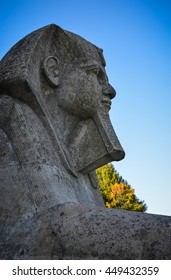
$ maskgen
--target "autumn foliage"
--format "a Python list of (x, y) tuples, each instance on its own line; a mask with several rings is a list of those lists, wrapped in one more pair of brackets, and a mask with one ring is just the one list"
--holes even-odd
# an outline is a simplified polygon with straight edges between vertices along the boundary
[(107, 208), (114, 208), (144, 212), (148, 209), (145, 203), (137, 198), (134, 190), (119, 174), (114, 168), (112, 164), (108, 164), (106, 165), (101, 167), (96, 170), (96, 174), (99, 182), (99, 187), (105, 203)]

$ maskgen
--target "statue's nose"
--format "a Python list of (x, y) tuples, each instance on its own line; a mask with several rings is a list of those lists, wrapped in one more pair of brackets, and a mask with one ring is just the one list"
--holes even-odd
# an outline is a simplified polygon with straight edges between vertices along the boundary
[(104, 87), (103, 92), (103, 94), (107, 96), (111, 99), (112, 99), (116, 96), (116, 92), (114, 88), (109, 84), (108, 85)]

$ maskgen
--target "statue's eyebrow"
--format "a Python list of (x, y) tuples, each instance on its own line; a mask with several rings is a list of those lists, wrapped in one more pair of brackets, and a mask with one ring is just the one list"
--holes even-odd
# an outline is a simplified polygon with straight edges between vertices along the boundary
[(102, 70), (103, 72), (102, 67), (98, 62), (97, 62), (93, 60), (85, 63), (83, 63), (81, 64), (81, 68), (86, 69), (84, 70), (90, 71), (96, 69)]
[(89, 65), (85, 65), (82, 67), (88, 71), (92, 71), (91, 70), (97, 69), (101, 70), (101, 66), (98, 64), (93, 64)]

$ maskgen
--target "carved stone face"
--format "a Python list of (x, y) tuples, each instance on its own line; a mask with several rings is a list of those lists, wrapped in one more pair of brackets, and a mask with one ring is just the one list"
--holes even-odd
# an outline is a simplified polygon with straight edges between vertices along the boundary
[(89, 60), (88, 62), (79, 64), (74, 66), (73, 68), (67, 69), (66, 73), (64, 73), (62, 81), (59, 89), (57, 95), (58, 103), (62, 108), (70, 113), (78, 116), (82, 119), (92, 118), (97, 112), (97, 111), (102, 110), (107, 114), (110, 109), (111, 103), (111, 99), (115, 97), (116, 93), (112, 86), (108, 83), (108, 79), (104, 67), (100, 61), (99, 57), (99, 61), (95, 60)]
[[(64, 150), (69, 152), (67, 158), (74, 160), (74, 165), (76, 170), (83, 173), (87, 173), (113, 160), (121, 160), (124, 156), (124, 152), (113, 129), (108, 113), (111, 106), (111, 100), (115, 97), (116, 93), (113, 87), (109, 84), (105, 69), (105, 61), (102, 54), (102, 50), (74, 34), (71, 41), (76, 42), (76, 52), (67, 52), (68, 57), (65, 59), (58, 57), (59, 61), (59, 71), (54, 71), (52, 68), (46, 71), (46, 75), (50, 75), (49, 80), (54, 81), (51, 77), (55, 77), (55, 73), (59, 72), (59, 85), (55, 79), (56, 86), (53, 90), (52, 96), (56, 98), (47, 98), (47, 104), (50, 104), (49, 109), (53, 120), (56, 133), (65, 147)], [(72, 46), (72, 50), (74, 50), (74, 46)]]

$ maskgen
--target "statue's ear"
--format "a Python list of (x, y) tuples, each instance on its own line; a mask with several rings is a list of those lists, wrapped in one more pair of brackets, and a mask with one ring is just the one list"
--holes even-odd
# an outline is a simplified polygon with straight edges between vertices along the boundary
[(48, 56), (48, 57), (44, 59), (43, 64), (43, 69), (44, 73), (47, 78), (49, 83), (54, 86), (58, 86), (59, 84), (59, 61), (56, 57), (52, 56)]

